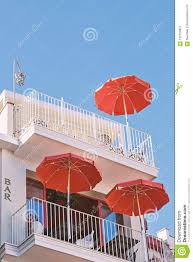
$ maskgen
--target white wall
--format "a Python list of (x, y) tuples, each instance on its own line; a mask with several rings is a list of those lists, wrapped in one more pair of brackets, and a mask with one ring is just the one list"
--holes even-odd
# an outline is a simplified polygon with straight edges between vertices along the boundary
[(15, 157), (13, 153), (7, 150), (3, 149), (1, 150), (0, 159), (0, 198), (0, 225), (1, 245), (5, 242), (11, 242), (11, 215), (21, 207), (26, 201), (26, 170), (24, 164)]
[(172, 249), (173, 251), (174, 247), (174, 243), (175, 241), (174, 237), (170, 236), (169, 231), (169, 229), (165, 228), (162, 229), (157, 232), (157, 237), (161, 239), (162, 239), (162, 240), (167, 242), (171, 250)]
[[(11, 242), (11, 215), (23, 205), (26, 201), (26, 171), (24, 163), (15, 156), (12, 152), (5, 149), (0, 149), (0, 245), (6, 242)], [(0, 113), (0, 133), (6, 134), (11, 137), (13, 134), (13, 105), (8, 98), (6, 92), (2, 92), (3, 102), (4, 100), (2, 110)]]
[(2, 206), (2, 192), (1, 194), (2, 190), (2, 177), (1, 173), (2, 167), (2, 151), (0, 148), (0, 245), (1, 247), (2, 239), (1, 241), (2, 237), (1, 231), (2, 225), (1, 227), (2, 223), (2, 209), (3, 211)]
[(0, 133), (6, 134), (12, 136), (13, 134), (13, 104), (7, 103), (3, 109), (0, 114)]

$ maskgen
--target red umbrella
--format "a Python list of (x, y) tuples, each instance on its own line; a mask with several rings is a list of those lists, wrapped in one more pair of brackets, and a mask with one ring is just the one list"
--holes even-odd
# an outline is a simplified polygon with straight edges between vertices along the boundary
[(99, 172), (95, 166), (93, 161), (69, 153), (64, 154), (53, 156), (45, 157), (44, 159), (36, 169), (36, 173), (45, 187), (51, 189), (66, 193), (70, 192), (73, 193), (84, 191), (89, 191), (93, 188), (101, 181), (101, 177)]
[(131, 216), (139, 216), (142, 233), (144, 244), (146, 254), (145, 255), (145, 261), (148, 261), (147, 248), (147, 244), (146, 242), (144, 225), (142, 226), (141, 214), (142, 215), (156, 211), (162, 208), (165, 204), (169, 202), (169, 198), (167, 193), (164, 188), (163, 184), (158, 183), (147, 180), (138, 179), (136, 180), (118, 184), (108, 193), (106, 197), (106, 201), (108, 205), (113, 212), (124, 214)]
[(135, 180), (123, 183), (118, 184), (110, 191), (106, 197), (106, 201), (109, 206), (113, 211), (117, 213), (126, 214), (130, 216), (134, 215), (135, 216), (143, 215), (158, 210), (169, 201), (168, 195), (164, 188), (163, 184), (158, 183), (147, 180), (137, 179), (139, 180)]
[(74, 193), (84, 191), (89, 191), (97, 185), (102, 179), (99, 172), (95, 166), (93, 161), (69, 153), (64, 154), (53, 156), (45, 157), (44, 159), (37, 168), (36, 171), (37, 176), (39, 177), (44, 186), (44, 198), (46, 201), (46, 188), (56, 190), (62, 192), (67, 193), (67, 206), (69, 211), (70, 203), (70, 193)]
[(125, 115), (127, 126), (128, 124), (127, 114), (133, 114), (139, 112), (151, 103), (152, 97), (152, 93), (151, 89), (150, 84), (144, 81), (133, 75), (131, 76), (125, 76), (117, 78), (111, 79), (108, 81), (101, 87), (95, 91), (95, 102), (98, 109), (111, 115)]

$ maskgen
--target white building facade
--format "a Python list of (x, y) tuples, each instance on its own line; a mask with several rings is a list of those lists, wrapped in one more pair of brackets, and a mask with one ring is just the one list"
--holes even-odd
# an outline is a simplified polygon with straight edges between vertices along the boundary
[[(135, 217), (119, 216), (110, 213), (104, 202), (105, 196), (115, 184), (136, 179), (144, 179), (153, 180), (158, 176), (158, 169), (154, 163), (152, 143), (150, 135), (132, 128), (126, 129), (125, 125), (100, 116), (67, 103), (62, 99), (57, 99), (33, 90), (21, 95), (16, 93), (15, 100), (12, 92), (4, 90), (0, 96), (0, 257), (2, 261), (33, 261), (37, 260), (48, 261), (131, 261), (144, 262), (144, 251), (143, 238), (139, 225), (139, 219)], [(47, 192), (48, 200), (43, 202), (41, 195), (41, 186), (35, 174), (36, 168), (45, 156), (54, 155), (62, 153), (71, 153), (93, 159), (102, 177), (102, 181), (91, 191), (74, 196), (74, 206), (71, 210), (71, 236), (66, 238), (66, 223), (65, 218), (66, 208), (59, 196), (54, 198), (58, 200), (53, 202), (53, 192)], [(146, 235), (149, 261), (173, 261), (167, 239), (163, 239), (161, 232), (159, 238)]]

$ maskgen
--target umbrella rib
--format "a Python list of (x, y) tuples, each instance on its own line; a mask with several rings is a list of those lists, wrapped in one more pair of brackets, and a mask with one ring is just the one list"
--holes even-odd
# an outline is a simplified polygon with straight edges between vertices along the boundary
[[(132, 215), (133, 213), (135, 217), (135, 202), (136, 196), (136, 192), (134, 189), (133, 192), (130, 192), (133, 194), (133, 198), (132, 211)], [(129, 206), (126, 210), (126, 211), (129, 210)]]
[(83, 171), (82, 173), (82, 170), (78, 168), (77, 168), (79, 172), (83, 175), (84, 178), (85, 176), (85, 180), (86, 180), (88, 185), (89, 185), (90, 188), (92, 188), (91, 184), (90, 183), (90, 182), (87, 177), (84, 173)]
[(55, 174), (60, 168), (59, 167), (50, 175), (52, 176), (48, 178), (45, 182), (46, 185), (48, 182)]
[[(133, 85), (134, 87), (137, 83), (134, 82), (129, 84), (128, 86), (126, 85), (127, 79), (126, 78), (124, 85), (123, 83), (124, 88), (124, 91), (127, 91), (129, 89), (128, 93), (129, 92), (131, 92), (135, 91), (140, 94), (144, 94), (140, 92), (136, 89), (133, 89)], [(113, 88), (113, 91), (117, 91), (117, 90), (120, 86), (120, 84), (115, 82), (117, 81), (115, 80), (114, 79), (115, 83), (114, 82), (115, 86), (116, 87), (109, 86), (110, 89), (110, 87)], [(112, 90), (111, 93), (113, 93)]]
[[(45, 165), (46, 167), (50, 165), (52, 165), (56, 166), (57, 169), (55, 170), (54, 171), (51, 175), (45, 182), (45, 184), (48, 183), (49, 180), (54, 176), (57, 171), (61, 169), (62, 170), (63, 168), (67, 169), (68, 167), (68, 166), (65, 161), (62, 160), (57, 162), (48, 163)], [(76, 163), (80, 160), (78, 160), (74, 163), (71, 162), (71, 167), (72, 165), (73, 170), (75, 170), (79, 172), (84, 176), (86, 181), (87, 181), (87, 183), (91, 188), (91, 185), (89, 181), (85, 175), (80, 169), (81, 167), (85, 167), (88, 165), (83, 165), (85, 164), (78, 166), (76, 166)], [(60, 165), (62, 164), (63, 166)]]
[[(115, 112), (115, 108), (118, 100), (120, 96), (123, 96), (123, 94), (118, 94), (120, 95), (117, 95), (115, 100), (113, 114)], [(115, 95), (117, 92), (118, 87), (119, 89), (119, 83), (115, 82), (118, 80), (114, 80), (115, 87), (112, 87), (115, 89), (113, 91), (116, 91)], [(111, 90), (111, 94), (113, 94), (113, 93)]]
[[(155, 191), (156, 191), (164, 195), (165, 194), (167, 194), (161, 190), (157, 188), (152, 187), (148, 189), (148, 187), (146, 191), (146, 192), (152, 189)], [(144, 192), (145, 192), (145, 191), (144, 190)]]
[[(136, 110), (132, 101), (130, 97), (127, 92), (124, 94), (123, 95), (129, 98), (130, 102), (132, 105), (133, 109), (134, 107), (135, 112)], [(140, 93), (138, 90), (134, 89), (129, 92), (132, 92), (134, 91), (141, 95), (143, 95), (143, 93)], [(133, 84), (133, 86), (137, 85), (135, 84), (137, 83)], [(131, 90), (131, 87), (127, 87), (130, 88)]]
[[(141, 189), (144, 191), (148, 191), (152, 189), (159, 192), (163, 194), (164, 194), (166, 193), (161, 190), (157, 188), (153, 187), (148, 187), (147, 185), (143, 185), (143, 188), (139, 189), (138, 187), (138, 190), (142, 190)], [(128, 191), (127, 189), (123, 188), (120, 189), (126, 192), (131, 192), (136, 190), (133, 190), (133, 186), (126, 186), (132, 190), (133, 191)], [(142, 193), (140, 191), (137, 192)]]
[[(136, 197), (137, 196), (133, 195), (133, 199), (132, 203), (133, 201), (132, 206), (132, 214), (134, 214), (135, 206), (134, 208), (135, 203), (135, 199)], [(130, 209), (128, 205), (128, 208), (124, 210), (126, 210), (126, 211)]]
[(135, 211), (134, 213), (135, 209), (135, 200), (136, 196), (134, 195), (133, 199), (133, 203), (132, 214), (135, 214)]
[(55, 170), (54, 171), (51, 175), (52, 176), (48, 178), (45, 182), (45, 183), (49, 183), (47, 182), (54, 176), (57, 171), (61, 169), (61, 170), (65, 168), (66, 170), (68, 167), (68, 165), (63, 161), (61, 161), (61, 162), (63, 165), (64, 166), (59, 165), (60, 162), (55, 163), (54, 162), (52, 163), (48, 163), (47, 166), (51, 164), (53, 164), (57, 167), (59, 167)]
[(113, 114), (115, 112), (115, 108), (117, 103), (120, 96), (117, 96), (116, 99), (114, 107)]
[(133, 104), (131, 99), (128, 94), (127, 92), (126, 94), (122, 94), (127, 97), (128, 97), (133, 108), (135, 109), (134, 106), (134, 104)]
[[(131, 191), (124, 189), (120, 189), (126, 192), (130, 192), (131, 193), (136, 191), (134, 190), (133, 190), (132, 186), (128, 186), (129, 189), (131, 189)], [(139, 194), (143, 194), (143, 192), (147, 191), (151, 190), (145, 187), (145, 186), (143, 187), (147, 189), (144, 190), (144, 188), (142, 192), (141, 188), (140, 191), (138, 188), (139, 191), (138, 192)]]
[[(133, 205), (132, 212), (134, 215), (135, 206), (134, 208), (135, 202), (135, 200), (136, 196), (134, 195), (133, 199), (132, 203), (133, 201), (132, 207)], [(125, 209), (126, 213), (128, 209), (129, 211), (129, 207)]]
[[(132, 83), (132, 85), (128, 86), (125, 89), (128, 92), (133, 92), (134, 91), (137, 92), (138, 94), (141, 94), (142, 96), (143, 92), (141, 92), (135, 88), (133, 88), (135, 85), (137, 85), (137, 83)], [(129, 89), (129, 90), (128, 89)], [(128, 91), (127, 90), (128, 90)]]
[(135, 192), (135, 189), (134, 191), (133, 186), (128, 186), (128, 187), (131, 191), (128, 190), (124, 188), (122, 188), (120, 189), (126, 192)]
[[(137, 193), (137, 194), (141, 195), (145, 195), (153, 204), (156, 209), (156, 206), (154, 202), (152, 200), (147, 194), (145, 191), (147, 191), (151, 190), (151, 188), (149, 189), (145, 187), (147, 186), (144, 186), (144, 189), (146, 189), (140, 192), (139, 190)], [(122, 190), (126, 192), (133, 193), (134, 194), (135, 193), (134, 190), (130, 191), (122, 189)], [(133, 214), (134, 212), (134, 201), (136, 197), (136, 195), (134, 195), (133, 202)], [(129, 188), (132, 189), (131, 185)], [(122, 193), (122, 195), (121, 198), (123, 195)]]
[[(54, 171), (51, 175), (51, 177), (49, 177), (45, 182), (45, 186), (48, 182), (55, 174), (61, 167), (59, 165), (55, 165), (59, 167), (55, 170)], [(50, 164), (52, 164), (51, 162)], [(55, 164), (55, 163), (54, 162), (54, 164)], [(64, 166), (63, 167), (64, 169)]]
[[(135, 202), (136, 196), (133, 192), (133, 196), (132, 207), (132, 216), (134, 214), (135, 216)], [(126, 210), (126, 211), (130, 209), (129, 206)]]
[(125, 79), (124, 86), (126, 86), (126, 83), (128, 79), (127, 76)]
[[(55, 164), (55, 166), (61, 166), (61, 164), (64, 166), (68, 167), (68, 163), (67, 165), (66, 162), (62, 160), (60, 161), (59, 161), (56, 163), (52, 162), (54, 163), (48, 163), (47, 165), (51, 164)], [(70, 162), (76, 166), (76, 163), (80, 160), (78, 160), (74, 163)], [(81, 165), (78, 167), (84, 167), (85, 166), (86, 168), (86, 165)], [(89, 164), (89, 163), (88, 162), (88, 164)]]
[(119, 202), (125, 193), (123, 192), (119, 198), (115, 203), (116, 204), (112, 205), (112, 211), (113, 209), (118, 202)]
[(157, 211), (157, 208), (155, 204), (151, 198), (145, 193), (146, 197), (151, 201), (154, 206), (154, 207)]
[[(154, 202), (153, 201), (148, 195), (145, 191), (143, 191), (144, 195), (150, 200), (148, 201), (152, 201), (151, 202), (154, 206), (154, 207), (157, 211), (157, 208)], [(162, 192), (161, 190), (160, 192)], [(140, 194), (140, 193), (139, 192), (139, 194)]]
[[(119, 86), (119, 83), (116, 83), (117, 80), (115, 80), (115, 84), (117, 85), (116, 88), (120, 87)], [(130, 102), (132, 105), (134, 107), (132, 102), (129, 96), (127, 95), (130, 101)], [(121, 95), (122, 97), (125, 96), (124, 91)], [(125, 83), (126, 83), (127, 79), (126, 78)], [(128, 88), (129, 88), (129, 87), (128, 86)], [(131, 88), (131, 87), (130, 86), (130, 88)], [(124, 84), (124, 85), (125, 85), (125, 84)]]

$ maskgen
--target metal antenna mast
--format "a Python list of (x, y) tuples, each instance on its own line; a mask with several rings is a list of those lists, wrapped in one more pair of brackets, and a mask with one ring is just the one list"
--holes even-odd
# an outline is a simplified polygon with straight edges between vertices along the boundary
[(16, 129), (16, 98), (16, 85), (20, 86), (20, 87), (24, 85), (25, 78), (26, 76), (21, 70), (21, 68), (19, 63), (15, 58), (13, 61), (13, 77), (12, 75), (13, 81), (13, 135), (15, 135)]

